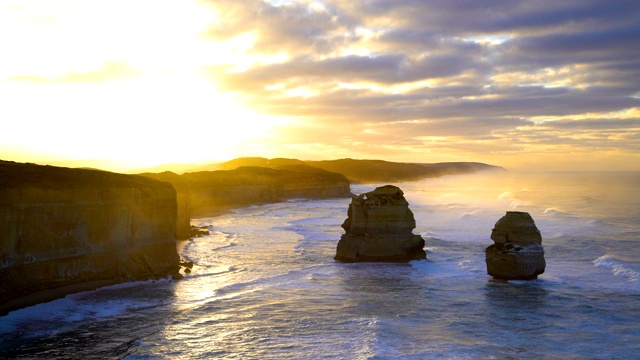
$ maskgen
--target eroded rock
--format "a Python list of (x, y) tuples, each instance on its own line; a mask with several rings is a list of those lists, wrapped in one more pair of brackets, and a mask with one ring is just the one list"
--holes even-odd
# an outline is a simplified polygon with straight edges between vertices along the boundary
[(0, 161), (0, 285), (0, 313), (22, 306), (26, 306), (27, 302), (9, 306), (9, 302), (39, 291), (55, 290), (61, 295), (88, 288), (87, 283), (108, 284), (132, 280), (142, 280), (178, 276), (179, 260), (175, 242), (176, 218), (176, 191), (170, 184), (142, 177), (85, 169), (75, 169)]
[(401, 189), (391, 185), (375, 188), (375, 190), (358, 196), (353, 196), (348, 212), (348, 217), (342, 225), (346, 232), (339, 241), (334, 259), (345, 262), (407, 262), (413, 260), (426, 259), (426, 254), (423, 248), (425, 243), (420, 235), (415, 235), (411, 232), (415, 227), (415, 220)]
[(509, 211), (496, 223), (491, 235), (494, 244), (486, 248), (487, 273), (495, 278), (509, 280), (514, 279), (525, 280), (536, 279), (538, 275), (543, 273), (546, 266), (541, 234), (529, 213), (523, 212)]

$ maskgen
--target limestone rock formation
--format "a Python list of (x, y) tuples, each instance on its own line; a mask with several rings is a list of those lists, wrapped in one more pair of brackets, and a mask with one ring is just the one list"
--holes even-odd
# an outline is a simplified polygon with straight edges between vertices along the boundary
[(421, 236), (412, 234), (412, 231), (415, 227), (415, 220), (401, 189), (391, 184), (377, 188), (371, 192), (352, 197), (352, 201), (348, 210), (348, 217), (342, 225), (346, 232), (339, 241), (334, 259), (345, 262), (407, 262), (413, 260), (426, 259), (426, 254), (423, 248), (425, 243)]
[(179, 259), (175, 242), (176, 216), (176, 192), (170, 184), (138, 176), (118, 174), (97, 170), (75, 169), (0, 161), (0, 285), (0, 313), (8, 308), (4, 307), (7, 301), (43, 290), (49, 291), (91, 282), (111, 283), (179, 275)]
[(510, 211), (496, 223), (491, 235), (494, 244), (486, 248), (486, 261), (488, 274), (498, 279), (514, 279), (525, 280), (536, 279), (538, 275), (543, 273), (546, 265), (544, 257), (541, 234), (529, 213)]
[(343, 175), (304, 165), (289, 165), (276, 168), (254, 167), (247, 166), (232, 170), (204, 171), (183, 174), (179, 175), (171, 172), (155, 173), (145, 173), (139, 175), (170, 183), (176, 189), (178, 214), (177, 223), (177, 239), (186, 239), (190, 237), (190, 221), (191, 217), (207, 216), (224, 211), (229, 208), (282, 201), (294, 198), (323, 198), (350, 197), (350, 189), (348, 179)]

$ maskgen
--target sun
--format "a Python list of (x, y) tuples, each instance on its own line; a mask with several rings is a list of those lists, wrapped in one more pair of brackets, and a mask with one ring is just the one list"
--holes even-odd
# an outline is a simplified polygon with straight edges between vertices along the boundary
[(129, 163), (133, 166), (148, 166), (173, 162), (197, 162), (226, 159), (236, 156), (248, 146), (262, 138), (271, 136), (275, 127), (284, 123), (284, 119), (258, 114), (246, 109), (230, 94), (217, 92), (214, 84), (206, 79), (184, 74), (156, 75), (105, 84), (23, 84), (0, 88), (0, 96), (9, 101), (0, 110), (0, 117), (11, 120), (6, 123), (0, 138), (2, 144), (26, 148), (58, 158), (77, 159), (108, 159)]
[(151, 166), (166, 163), (223, 160), (238, 156), (264, 139), (273, 136), (276, 128), (284, 123), (285, 119), (260, 114), (249, 110), (233, 94), (218, 91), (215, 77), (205, 69), (213, 64), (236, 68), (236, 62), (251, 45), (244, 39), (219, 43), (206, 39), (207, 28), (216, 22), (219, 13), (206, 3), (188, 0), (97, 1), (89, 0), (70, 0), (62, 2), (35, 1), (31, 2), (8, 1), (0, 5), (0, 47), (7, 50), (0, 59), (0, 98), (4, 99), (0, 112), (4, 127), (0, 133), (0, 151), (18, 161), (57, 159), (78, 160), (107, 160), (131, 167)]

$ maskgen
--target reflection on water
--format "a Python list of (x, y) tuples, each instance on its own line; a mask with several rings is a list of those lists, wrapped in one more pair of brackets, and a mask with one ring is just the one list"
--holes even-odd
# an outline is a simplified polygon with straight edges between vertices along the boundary
[[(210, 226), (211, 234), (185, 243), (182, 257), (195, 263), (194, 271), (178, 282), (168, 280), (125, 284), (79, 294), (0, 317), (0, 357), (175, 359), (217, 358), (312, 359), (523, 358), (632, 358), (640, 352), (640, 280), (640, 246), (638, 173), (608, 174), (553, 174), (507, 174), (474, 177), (454, 176), (400, 184), (419, 225), (416, 230), (426, 239), (429, 260), (400, 264), (344, 264), (332, 261), (350, 199), (313, 200), (249, 207), (221, 217), (194, 220), (194, 225)], [(547, 268), (537, 281), (493, 281), (486, 273), (483, 249), (492, 243), (489, 237), (493, 224), (509, 210), (529, 211), (543, 235)], [(373, 185), (356, 185), (355, 193), (373, 190)]]
[(487, 280), (484, 293), (486, 302), (491, 306), (495, 306), (499, 309), (520, 308), (534, 309), (537, 307), (545, 305), (544, 301), (548, 293), (541, 281), (515, 281), (493, 280)]

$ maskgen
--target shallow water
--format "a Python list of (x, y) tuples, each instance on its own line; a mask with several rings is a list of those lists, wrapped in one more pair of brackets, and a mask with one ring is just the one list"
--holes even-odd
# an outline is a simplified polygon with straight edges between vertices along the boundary
[[(429, 260), (400, 264), (342, 264), (332, 260), (350, 199), (304, 200), (244, 208), (226, 216), (193, 220), (194, 225), (208, 226), (212, 234), (186, 242), (182, 257), (195, 263), (194, 271), (178, 282), (168, 280), (122, 284), (88, 292), (13, 312), (0, 319), (0, 357), (120, 358), (135, 359), (158, 358), (318, 359), (527, 358), (634, 358), (640, 353), (640, 251), (637, 246), (640, 242), (640, 173), (552, 173), (473, 176), (455, 176), (398, 184), (403, 189), (417, 220), (416, 232), (424, 236)], [(543, 235), (547, 270), (535, 281), (494, 281), (486, 273), (483, 249), (493, 242), (488, 238), (494, 223), (508, 210), (529, 211)], [(354, 185), (355, 193), (374, 190), (375, 185)]]

